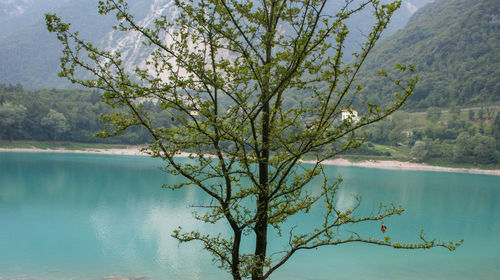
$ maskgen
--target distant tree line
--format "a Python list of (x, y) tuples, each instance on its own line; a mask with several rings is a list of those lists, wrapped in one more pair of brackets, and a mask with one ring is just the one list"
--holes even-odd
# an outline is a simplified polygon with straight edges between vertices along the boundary
[[(68, 141), (79, 142), (119, 143), (136, 144), (148, 142), (149, 137), (141, 128), (132, 127), (123, 135), (106, 139), (94, 137), (94, 134), (104, 129), (104, 124), (99, 121), (102, 113), (109, 113), (110, 108), (101, 101), (99, 92), (74, 89), (66, 90), (51, 89), (27, 90), (20, 85), (8, 85), (0, 83), (0, 140)], [(164, 116), (160, 108), (150, 101), (144, 101), (143, 105), (154, 108), (155, 119), (164, 126), (169, 126), (172, 120)]]
[[(348, 153), (375, 156), (391, 156), (390, 152), (375, 149), (373, 144), (378, 144), (408, 147), (414, 160), (421, 162), (432, 161), (485, 164), (500, 164), (500, 113), (487, 108), (483, 108), (462, 113), (455, 107), (451, 108), (445, 121), (440, 109), (431, 107), (427, 111), (423, 123), (416, 123), (416, 118), (410, 113), (399, 111), (388, 118), (366, 129), (367, 141), (359, 148)], [(68, 90), (49, 89), (27, 90), (20, 85), (8, 85), (0, 83), (0, 140), (70, 141), (75, 142), (98, 143), (143, 144), (149, 141), (147, 133), (138, 127), (130, 127), (125, 134), (109, 138), (98, 138), (93, 135), (104, 129), (104, 124), (99, 121), (101, 114), (110, 112), (109, 107), (102, 102), (99, 92), (74, 89)], [(141, 106), (150, 107), (155, 121), (161, 127), (169, 127), (177, 124), (175, 119), (152, 101), (144, 100)], [(283, 100), (290, 106), (296, 106), (297, 100)]]

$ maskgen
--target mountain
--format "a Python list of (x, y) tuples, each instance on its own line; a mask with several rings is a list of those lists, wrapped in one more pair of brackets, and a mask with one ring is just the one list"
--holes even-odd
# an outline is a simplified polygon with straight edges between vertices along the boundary
[[(427, 4), (435, 1), (433, 0), (402, 0), (402, 4), (400, 9), (394, 14), (389, 25), (383, 34), (383, 38), (391, 35), (398, 30), (404, 27), (407, 23), (412, 15)], [(350, 24), (353, 28), (353, 30), (360, 29), (365, 35), (369, 30), (366, 28), (375, 22), (369, 21), (371, 10), (365, 10), (361, 16), (356, 17), (350, 21)], [(392, 2), (395, 0), (386, 0), (380, 2)]]
[(39, 22), (42, 17), (44, 11), (50, 11), (64, 3), (71, 1), (69, 0), (0, 0), (0, 27), (0, 40), (4, 40), (4, 39), (25, 27)]
[(414, 94), (407, 105), (411, 108), (423, 108), (431, 106), (447, 107), (453, 105), (460, 106), (500, 102), (500, 0), (436, 0), (435, 2), (424, 7), (416, 12), (410, 19), (406, 27), (400, 30), (379, 44), (370, 55), (365, 64), (364, 78), (359, 82), (365, 86), (364, 94), (370, 101), (381, 100), (388, 101), (393, 89), (386, 83), (382, 83), (373, 75), (379, 69), (391, 70), (397, 64), (415, 64), (420, 79)]
[[(49, 12), (58, 14), (66, 21), (71, 23), (72, 29), (79, 31), (81, 37), (102, 47), (118, 39), (112, 36), (113, 26), (115, 19), (111, 16), (100, 16), (97, 11), (97, 0), (79, 0), (65, 1), (61, 0), (53, 5), (54, 9), (38, 9), (34, 23), (24, 22), (25, 13), (12, 17), (8, 20), (24, 23), (16, 27), (14, 32), (0, 41), (0, 82), (13, 84), (20, 83), (29, 88), (73, 87), (70, 83), (58, 77), (59, 63), (62, 48), (60, 43), (55, 36), (47, 31), (44, 20), (44, 14)], [(142, 15), (141, 4), (148, 1), (137, 0), (132, 7), (137, 8), (138, 14)], [(42, 0), (41, 2), (47, 1), (47, 6), (51, 6), (49, 1), (56, 2), (56, 0)], [(25, 7), (27, 13), (35, 7)]]
[[(0, 0), (0, 23), (2, 27), (0, 33), (0, 83), (15, 84), (20, 83), (27, 88), (34, 88), (73, 87), (70, 83), (58, 77), (61, 46), (53, 34), (49, 34), (45, 26), (43, 15), (48, 12), (57, 14), (62, 17), (64, 21), (71, 22), (72, 30), (79, 30), (82, 37), (102, 48), (121, 51), (125, 65), (131, 69), (144, 61), (148, 54), (141, 43), (137, 34), (130, 33), (126, 34), (113, 30), (112, 25), (115, 19), (111, 16), (100, 16), (97, 12), (97, 0)], [(151, 23), (153, 18), (160, 14), (175, 14), (174, 0), (128, 0), (130, 9), (141, 24)], [(402, 8), (397, 12), (385, 34), (386, 37), (404, 26), (412, 14), (427, 3), (434, 0), (403, 0)], [(353, 31), (352, 35), (347, 44), (347, 53), (351, 53), (362, 44), (364, 34), (370, 32), (366, 27), (371, 23), (368, 14), (360, 14), (349, 21)]]

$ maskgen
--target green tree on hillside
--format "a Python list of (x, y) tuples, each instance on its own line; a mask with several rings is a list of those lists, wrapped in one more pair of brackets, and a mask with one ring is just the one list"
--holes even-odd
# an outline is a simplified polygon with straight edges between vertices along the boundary
[(500, 112), (498, 112), (492, 124), (492, 135), (496, 140), (496, 147), (500, 152)]
[(498, 137), (500, 137), (500, 111), (499, 111), (496, 116), (493, 123), (493, 136)]
[(470, 121), (474, 120), (474, 116), (475, 116), (474, 110), (470, 109), (468, 112), (468, 118)]
[[(145, 68), (137, 67), (133, 73), (125, 71), (119, 53), (99, 50), (92, 44), (85, 42), (55, 15), (46, 15), (48, 30), (55, 33), (64, 46), (61, 75), (78, 84), (104, 91), (104, 101), (115, 108), (128, 108), (127, 112), (120, 110), (104, 117), (109, 123), (102, 136), (118, 135), (131, 126), (143, 126), (154, 139), (145, 150), (152, 156), (165, 160), (167, 171), (185, 178), (184, 182), (166, 186), (172, 189), (195, 186), (211, 198), (211, 202), (200, 206), (194, 217), (208, 223), (226, 222), (230, 233), (210, 234), (196, 231), (188, 232), (178, 229), (172, 235), (181, 242), (198, 241), (212, 254), (217, 265), (228, 270), (234, 279), (250, 278), (256, 280), (266, 279), (299, 251), (354, 242), (409, 249), (443, 247), (453, 250), (459, 243), (440, 242), (420, 236), (420, 243), (408, 244), (390, 240), (373, 238), (373, 231), (351, 233), (343, 230), (343, 225), (378, 221), (386, 217), (402, 213), (403, 209), (395, 204), (381, 205), (375, 214), (364, 216), (356, 211), (361, 201), (358, 197), (354, 206), (347, 209), (337, 207), (335, 198), (341, 179), (330, 180), (325, 173), (322, 162), (343, 152), (360, 146), (364, 138), (355, 133), (358, 129), (381, 120), (401, 107), (412, 93), (416, 80), (395, 80), (393, 85), (399, 89), (393, 105), (383, 108), (371, 103), (365, 104), (359, 121), (349, 118), (342, 120), (341, 110), (355, 110), (350, 97), (360, 89), (354, 86), (359, 69), (402, 1), (386, 4), (373, 0), (367, 0), (359, 5), (347, 0), (335, 14), (324, 10), (339, 2), (312, 0), (281, 0), (239, 1), (233, 0), (175, 1), (179, 14), (174, 18), (159, 16), (152, 26), (140, 26), (129, 12), (127, 4), (120, 0), (107, 0), (99, 3), (100, 14), (116, 14), (118, 31), (139, 33), (146, 44), (153, 49)], [(353, 14), (365, 9), (371, 9), (375, 23), (352, 64), (345, 64), (343, 49), (349, 31), (345, 23)], [(322, 218), (316, 227), (300, 231), (288, 228), (285, 222), (294, 215), (308, 212), (317, 204), (322, 210)], [(156, 126), (143, 100), (156, 100), (175, 122), (175, 127)], [(278, 233), (283, 236), (284, 249), (279, 252), (269, 252), (269, 235)], [(297, 105), (287, 108), (283, 106), (285, 98), (298, 94), (302, 97)], [(83, 80), (75, 74), (83, 69), (91, 72), (95, 79)], [(188, 162), (175, 156), (182, 150), (192, 153)], [(241, 250), (242, 242), (253, 243), (251, 252)], [(307, 155), (315, 160), (311, 165), (302, 164), (301, 159)], [(398, 64), (397, 69), (406, 72), (413, 68)]]
[(426, 116), (427, 120), (428, 120), (434, 123), (440, 120), (441, 116), (441, 108), (431, 107), (427, 109), (427, 113)]
[(18, 105), (6, 102), (0, 105), (0, 141), (3, 134), (7, 135), (7, 136), (11, 142), (13, 140), (13, 136), (22, 126), (22, 124), (26, 117), (27, 111), (26, 107), (22, 105)]
[(456, 143), (453, 150), (453, 157), (455, 161), (459, 161), (465, 157), (472, 155), (473, 149), (472, 141), (472, 137), (466, 132), (461, 132), (463, 133), (460, 133), (456, 140)]
[(51, 136), (52, 140), (56, 140), (57, 136), (58, 136), (65, 132), (69, 130), (69, 125), (67, 124), (67, 120), (65, 116), (63, 114), (52, 109), (50, 109), (49, 113), (43, 118), (41, 120), (41, 125), (46, 127), (48, 134)]
[(489, 136), (485, 136), (480, 134), (473, 137), (472, 142), (474, 146), (473, 149), (474, 155), (480, 163), (495, 163), (496, 161), (495, 150), (496, 152), (496, 142), (494, 138)]
[(482, 106), (478, 112), (478, 119), (480, 120), (484, 120), (485, 114), (484, 106), (483, 108)]
[(424, 161), (428, 153), (428, 151), (426, 143), (423, 141), (416, 141), (414, 145), (411, 150), (411, 155), (417, 162), (421, 162)]

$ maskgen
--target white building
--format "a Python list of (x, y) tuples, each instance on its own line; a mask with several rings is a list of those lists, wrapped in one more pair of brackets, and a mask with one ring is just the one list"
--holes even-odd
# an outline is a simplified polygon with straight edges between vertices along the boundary
[(346, 119), (352, 119), (352, 121), (357, 122), (360, 120), (360, 116), (359, 118), (358, 113), (356, 110), (344, 109), (342, 111), (342, 121)]

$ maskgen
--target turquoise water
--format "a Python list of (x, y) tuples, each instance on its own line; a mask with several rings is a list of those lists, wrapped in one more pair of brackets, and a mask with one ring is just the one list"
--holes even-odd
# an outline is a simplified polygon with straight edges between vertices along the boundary
[[(197, 228), (211, 232), (225, 231), (223, 226), (201, 224), (193, 220), (190, 207), (206, 200), (195, 190), (172, 191), (160, 188), (162, 184), (180, 180), (158, 170), (161, 162), (145, 157), (61, 154), (0, 153), (0, 279), (54, 279), (97, 280), (112, 275), (129, 276), (146, 276), (152, 279), (229, 279), (228, 275), (213, 267), (208, 255), (201, 250), (198, 244), (180, 245), (169, 235), (179, 225), (186, 229)], [(277, 271), (271, 279), (494, 279), (500, 275), (500, 176), (411, 171), (397, 171), (333, 166), (327, 168), (332, 177), (341, 172), (344, 179), (337, 203), (338, 207), (347, 207), (353, 203), (352, 194), (363, 195), (362, 213), (375, 213), (378, 202), (397, 202), (407, 209), (403, 215), (384, 220), (392, 240), (415, 241), (421, 228), (425, 229), (427, 235), (449, 240), (465, 239), (465, 243), (454, 252), (439, 248), (428, 250), (409, 251), (361, 244), (350, 244), (297, 253), (291, 261)], [(304, 230), (315, 221), (315, 209), (310, 216), (304, 216), (291, 220), (288, 225)], [(359, 226), (351, 230), (381, 238), (378, 223)], [(282, 245), (280, 239), (273, 237), (271, 247), (279, 250)]]

